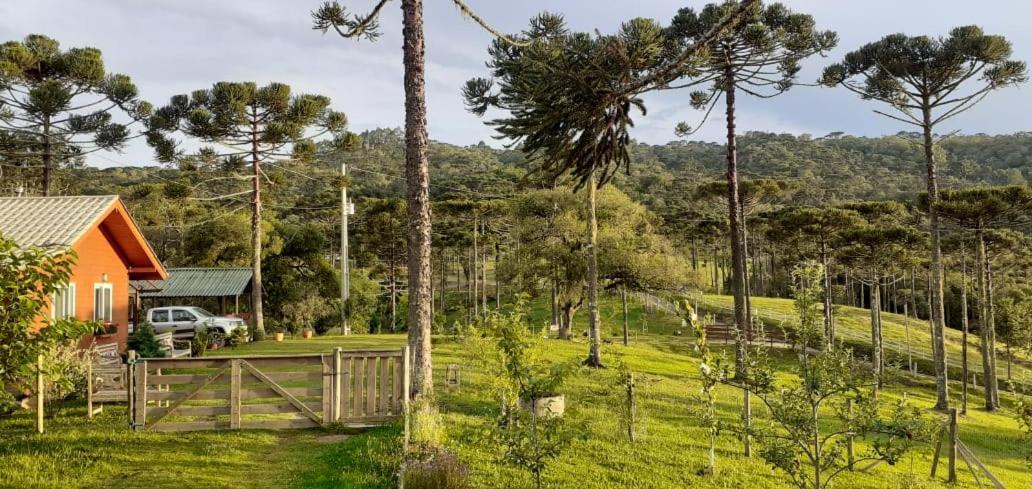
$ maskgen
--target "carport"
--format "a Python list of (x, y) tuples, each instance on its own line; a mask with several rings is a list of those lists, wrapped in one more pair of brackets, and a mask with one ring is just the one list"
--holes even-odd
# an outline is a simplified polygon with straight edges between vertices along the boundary
[(219, 314), (227, 314), (227, 300), (232, 299), (232, 311), (234, 315), (240, 316), (240, 296), (245, 294), (249, 301), (252, 278), (252, 270), (248, 268), (192, 268), (168, 268), (168, 279), (161, 281), (149, 280), (131, 281), (130, 286), (135, 292), (134, 303), (139, 310), (141, 300), (149, 300), (151, 305), (170, 302), (174, 299), (214, 299), (218, 301)]

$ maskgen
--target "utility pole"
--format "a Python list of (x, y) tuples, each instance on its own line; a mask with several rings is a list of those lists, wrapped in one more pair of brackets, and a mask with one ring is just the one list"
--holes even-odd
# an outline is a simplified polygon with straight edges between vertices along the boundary
[(348, 200), (347, 193), (347, 173), (346, 162), (341, 162), (341, 169), (342, 180), (341, 191), (341, 216), (342, 214), (341, 235), (340, 265), (341, 271), (341, 334), (348, 335), (352, 332), (348, 322), (346, 306), (350, 293), (349, 261), (348, 256), (348, 224), (349, 214), (353, 213), (353, 207)]

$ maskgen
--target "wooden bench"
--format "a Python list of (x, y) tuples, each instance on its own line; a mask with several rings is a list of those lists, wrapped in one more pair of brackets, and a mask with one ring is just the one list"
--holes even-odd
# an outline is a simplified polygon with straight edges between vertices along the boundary
[(128, 401), (128, 378), (126, 365), (123, 364), (117, 343), (94, 346), (87, 376), (87, 412), (89, 419), (102, 411), (102, 406), (94, 406), (96, 404)]
[(175, 343), (180, 342), (186, 342), (183, 340), (175, 340), (172, 332), (166, 332), (155, 336), (155, 338), (160, 345), (161, 350), (165, 352), (165, 358), (173, 358), (191, 357), (191, 350), (188, 343), (186, 349), (176, 349)]

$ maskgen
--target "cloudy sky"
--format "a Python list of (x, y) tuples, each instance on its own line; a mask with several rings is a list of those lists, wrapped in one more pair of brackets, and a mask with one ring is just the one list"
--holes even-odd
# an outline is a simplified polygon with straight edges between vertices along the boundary
[[(210, 86), (215, 81), (285, 82), (299, 90), (331, 96), (336, 109), (348, 113), (354, 131), (378, 127), (399, 127), (403, 122), (400, 10), (398, 0), (384, 10), (383, 37), (376, 43), (346, 40), (311, 30), (309, 14), (322, 0), (1, 0), (0, 5), (0, 40), (19, 39), (32, 32), (56, 37), (66, 47), (90, 45), (102, 49), (109, 70), (130, 74), (146, 99), (160, 106), (172, 95)], [(840, 46), (827, 57), (807, 60), (801, 79), (814, 80), (822, 67), (860, 45), (890, 33), (942, 35), (956, 25), (979, 24), (988, 32), (1005, 35), (1012, 41), (1017, 58), (1032, 61), (1032, 31), (1026, 25), (1032, 14), (1032, 2), (1021, 0), (783, 0), (791, 8), (814, 15), (819, 27), (839, 32)], [(467, 78), (483, 74), (489, 35), (460, 16), (449, 0), (426, 0), (427, 88), (431, 139), (462, 145), (491, 140), (491, 130), (464, 110), (458, 89)], [(898, 123), (870, 113), (873, 106), (841, 89), (800, 87), (774, 100), (743, 100), (738, 123), (741, 129), (822, 135), (836, 130), (861, 135), (888, 135), (904, 128)], [(679, 7), (704, 5), (705, 1), (667, 0), (608, 1), (592, 0), (467, 0), (484, 18), (506, 33), (521, 30), (532, 15), (547, 9), (564, 14), (573, 29), (611, 31), (629, 17), (644, 16), (666, 23)], [(944, 130), (997, 133), (1029, 130), (1028, 113), (1032, 106), (1031, 85), (995, 94)], [(640, 120), (633, 136), (644, 142), (661, 143), (674, 139), (672, 129), (679, 120), (697, 121), (699, 114), (687, 108), (687, 94), (672, 92), (648, 97), (649, 116)], [(90, 159), (97, 166), (151, 164), (150, 150), (139, 142), (122, 151)], [(721, 124), (714, 119), (693, 138), (716, 141), (722, 136)], [(347, 0), (344, 4), (364, 12), (375, 0)]]

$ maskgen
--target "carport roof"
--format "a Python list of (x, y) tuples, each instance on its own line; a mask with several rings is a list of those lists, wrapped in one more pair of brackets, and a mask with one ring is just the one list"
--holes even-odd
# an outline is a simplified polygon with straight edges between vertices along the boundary
[(131, 285), (139, 291), (142, 298), (204, 297), (220, 297), (240, 295), (247, 290), (252, 278), (252, 270), (248, 268), (168, 268), (168, 279), (161, 281), (133, 281)]

